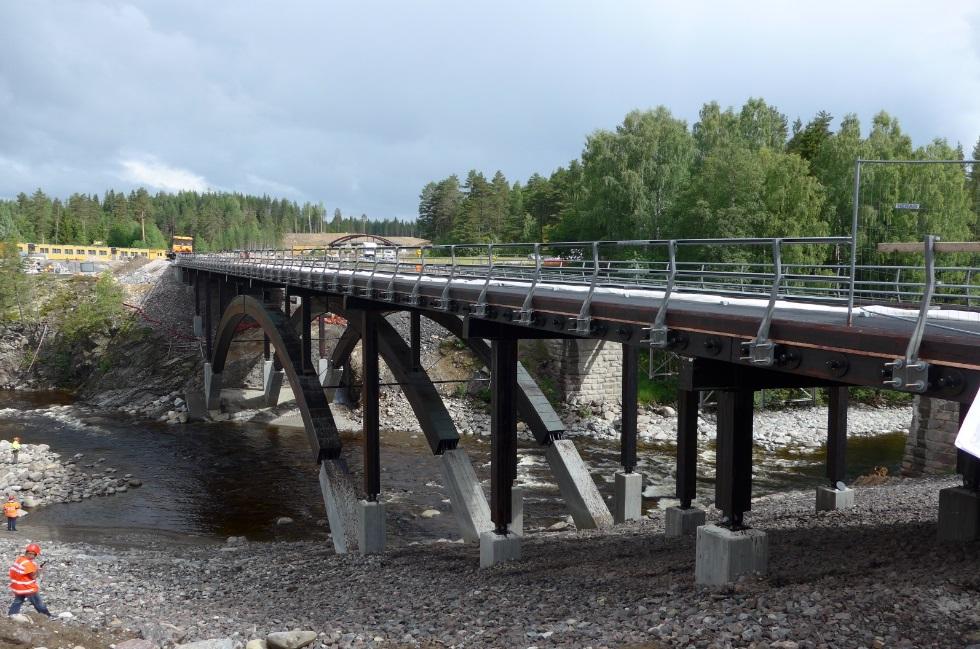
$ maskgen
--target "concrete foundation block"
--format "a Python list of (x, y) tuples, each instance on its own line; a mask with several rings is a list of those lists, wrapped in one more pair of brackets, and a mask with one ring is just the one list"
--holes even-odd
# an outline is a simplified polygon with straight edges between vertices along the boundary
[(284, 376), (283, 370), (276, 370), (274, 361), (269, 360), (263, 362), (263, 380), (264, 398), (265, 402), (268, 407), (274, 407), (278, 405)]
[(563, 439), (554, 441), (547, 449), (546, 457), (558, 485), (563, 500), (569, 509), (576, 526), (580, 529), (606, 528), (612, 526), (613, 518), (606, 504), (593, 481), (588, 469), (571, 440)]
[(980, 536), (980, 494), (965, 487), (953, 487), (940, 490), (939, 500), (938, 537), (940, 541), (955, 542), (967, 542), (977, 540)]
[(318, 364), (318, 374), (320, 383), (325, 389), (325, 395), (329, 403), (333, 403), (337, 391), (337, 387), (340, 383), (343, 372), (343, 368), (333, 368), (331, 359), (319, 359)]
[(358, 504), (358, 526), (357, 531), (358, 547), (361, 554), (375, 554), (384, 552), (386, 544), (385, 509), (383, 503), (362, 500)]
[(482, 533), (480, 537), (480, 568), (487, 568), (508, 561), (521, 560), (521, 544), (520, 537), (514, 534), (500, 535), (492, 531)]
[(214, 373), (210, 362), (204, 363), (204, 393), (207, 410), (220, 410), (221, 377), (221, 373)]
[(203, 321), (202, 316), (196, 314), (193, 318), (193, 335), (196, 337), (203, 337)]
[(510, 532), (519, 537), (523, 537), (523, 504), (524, 490), (519, 488), (512, 488), (512, 519), (509, 528)]
[(632, 520), (639, 520), (642, 516), (642, 492), (643, 476), (639, 473), (629, 473), (617, 472), (615, 476), (614, 503), (613, 519), (617, 524)]
[(735, 581), (742, 575), (757, 574), (766, 574), (768, 559), (768, 543), (766, 533), (760, 530), (750, 529), (735, 531), (715, 525), (705, 525), (697, 528), (695, 580), (697, 584), (713, 586), (722, 586)]
[(853, 508), (854, 504), (854, 490), (849, 488), (839, 490), (832, 487), (820, 486), (816, 490), (816, 512), (843, 510)]
[(678, 537), (695, 535), (698, 529), (705, 524), (706, 516), (704, 511), (693, 507), (685, 509), (678, 507), (671, 507), (666, 510), (665, 525), (665, 535), (668, 537)]
[(184, 394), (184, 398), (187, 406), (188, 421), (205, 421), (208, 417), (208, 411), (204, 395), (198, 391), (189, 391)]
[(358, 501), (354, 484), (344, 460), (336, 460), (325, 460), (320, 464), (319, 480), (335, 551), (339, 554), (358, 551)]
[(441, 463), (445, 484), (457, 523), (460, 535), (468, 542), (481, 542), (481, 537), (484, 532), (491, 532), (494, 528), (487, 499), (468, 456), (462, 448), (444, 451), (441, 457)]

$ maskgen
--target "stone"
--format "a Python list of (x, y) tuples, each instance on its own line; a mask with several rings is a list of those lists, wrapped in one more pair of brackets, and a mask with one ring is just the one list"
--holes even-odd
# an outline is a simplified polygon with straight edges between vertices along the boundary
[(182, 628), (166, 622), (159, 623), (145, 623), (139, 627), (139, 632), (143, 639), (149, 640), (158, 645), (163, 646), (168, 646), (178, 643), (183, 640), (186, 635), (186, 631)]
[(433, 518), (441, 515), (440, 511), (433, 509), (426, 509), (419, 515), (424, 518)]
[(819, 486), (816, 490), (815, 508), (817, 512), (843, 510), (853, 508), (854, 504), (854, 490), (849, 488), (840, 489), (824, 486)]
[(177, 645), (175, 649), (235, 649), (235, 644), (232, 638), (222, 638), (220, 639), (210, 639)]
[(491, 531), (482, 534), (480, 538), (480, 568), (487, 568), (508, 561), (521, 560), (521, 538), (514, 534), (501, 535)]
[(22, 624), (33, 624), (33, 620), (25, 614), (21, 613), (17, 613), (9, 616), (9, 619), (14, 622)]
[(283, 525), (288, 525), (293, 523), (294, 519), (284, 516), (276, 519), (276, 525), (282, 526)]
[(272, 633), (267, 636), (266, 641), (269, 649), (299, 649), (308, 645), (315, 641), (317, 635), (314, 631), (304, 630), (292, 630), (294, 631)]
[(159, 649), (157, 644), (149, 640), (143, 639), (131, 639), (115, 644), (116, 649)]
[(245, 644), (245, 649), (268, 649), (268, 645), (266, 639), (252, 639)]
[(715, 525), (706, 525), (697, 527), (695, 578), (697, 584), (713, 586), (723, 586), (733, 582), (743, 575), (762, 574), (767, 573), (768, 553), (768, 540), (764, 531), (752, 529), (734, 531)]
[(669, 507), (666, 512), (665, 519), (665, 536), (674, 538), (691, 535), (695, 535), (700, 526), (704, 525), (706, 518), (705, 512), (703, 510), (693, 507), (685, 509), (678, 507)]

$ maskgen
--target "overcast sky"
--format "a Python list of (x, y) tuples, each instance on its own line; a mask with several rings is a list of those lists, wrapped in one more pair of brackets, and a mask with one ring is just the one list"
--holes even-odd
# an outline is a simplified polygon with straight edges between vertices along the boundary
[(473, 168), (523, 181), (535, 171), (547, 174), (580, 154), (586, 135), (599, 128), (614, 128), (629, 110), (664, 105), (692, 124), (705, 100), (738, 107), (749, 96), (762, 96), (793, 120), (827, 109), (836, 117), (856, 111), (865, 129), (875, 111), (884, 109), (897, 116), (917, 145), (942, 136), (970, 152), (980, 133), (980, 3), (976, 0), (885, 0), (734, 2), (699, 0), (621, 2), (358, 0), (352, 2), (207, 0), (0, 0), (0, 198), (41, 187), (56, 196), (146, 186), (152, 191), (207, 188), (283, 196), (373, 217), (414, 217), (424, 183)]

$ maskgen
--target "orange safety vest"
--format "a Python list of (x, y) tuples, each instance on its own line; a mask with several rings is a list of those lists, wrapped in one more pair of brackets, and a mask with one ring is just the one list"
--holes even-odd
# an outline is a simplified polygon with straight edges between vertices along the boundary
[(19, 556), (11, 566), (9, 570), (10, 584), (10, 590), (16, 595), (30, 596), (39, 593), (39, 587), (36, 580), (37, 570), (36, 564), (30, 559), (25, 556)]
[(15, 501), (9, 501), (3, 504), (3, 512), (6, 518), (16, 518), (18, 515), (18, 511), (20, 507), (19, 503)]

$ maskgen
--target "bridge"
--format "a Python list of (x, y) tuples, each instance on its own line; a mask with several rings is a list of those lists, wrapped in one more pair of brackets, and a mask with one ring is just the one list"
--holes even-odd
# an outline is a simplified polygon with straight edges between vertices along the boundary
[[(909, 392), (959, 403), (961, 421), (980, 387), (980, 287), (975, 266), (944, 264), (944, 245), (931, 236), (892, 266), (859, 266), (855, 262), (813, 263), (811, 259), (847, 259), (852, 237), (756, 239), (604, 241), (567, 243), (395, 246), (388, 253), (365, 256), (357, 249), (296, 254), (290, 250), (258, 250), (178, 256), (175, 267), (195, 293), (195, 327), (206, 343), (205, 392), (209, 407), (217, 407), (224, 363), (239, 323), (252, 320), (264, 331), (266, 390), (273, 394), (288, 379), (301, 412), (320, 479), (336, 550), (369, 553), (385, 549), (379, 438), (379, 356), (389, 366), (417, 416), (433, 454), (439, 455), (462, 537), (480, 543), (481, 566), (520, 557), (520, 499), (515, 497), (517, 423), (520, 416), (546, 450), (563, 498), (580, 527), (602, 527), (640, 517), (642, 477), (637, 472), (637, 354), (623, 353), (622, 384), (621, 471), (616, 475), (613, 513), (608, 510), (553, 409), (519, 361), (518, 341), (526, 339), (595, 340), (632, 350), (641, 347), (672, 352), (683, 358), (678, 395), (676, 490), (680, 505), (667, 511), (666, 535), (697, 534), (696, 580), (720, 585), (748, 572), (765, 572), (767, 549), (765, 531), (747, 528), (743, 514), (751, 509), (753, 399), (756, 390), (818, 386), (829, 390), (827, 481), (817, 492), (817, 509), (843, 509), (853, 504), (853, 492), (845, 486), (848, 387), (861, 386)], [(464, 341), (489, 366), (491, 378), (491, 479), (489, 504), (460, 443), (454, 424), (419, 361), (421, 317), (431, 318)], [(352, 484), (328, 401), (358, 340), (363, 358), (363, 486)], [(961, 453), (956, 464), (965, 484), (940, 493), (939, 537), (961, 541), (980, 537), (980, 468), (975, 458)], [(723, 517), (715, 524), (705, 524), (705, 512), (695, 507), (699, 393), (710, 390), (718, 395), (715, 503)], [(311, 323), (324, 312), (344, 316), (349, 326), (329, 360), (313, 358)], [(406, 342), (381, 316), (400, 310), (411, 314), (411, 335)]]

